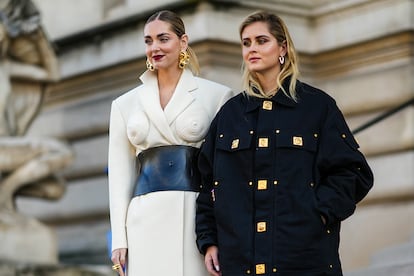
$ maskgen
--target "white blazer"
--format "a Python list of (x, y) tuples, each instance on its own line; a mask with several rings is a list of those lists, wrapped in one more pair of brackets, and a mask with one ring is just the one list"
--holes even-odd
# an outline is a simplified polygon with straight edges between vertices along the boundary
[(108, 173), (110, 200), (110, 212), (112, 235), (112, 248), (128, 248), (128, 244), (126, 232), (126, 217), (136, 178), (135, 163), (136, 156), (142, 151), (151, 147), (167, 145), (187, 145), (196, 147), (200, 146), (212, 120), (219, 109), (233, 94), (230, 88), (214, 82), (194, 76), (187, 68), (182, 74), (172, 97), (163, 111), (160, 105), (157, 78), (154, 72), (147, 71), (140, 77), (142, 84), (117, 98), (112, 102), (110, 122), (108, 166)]

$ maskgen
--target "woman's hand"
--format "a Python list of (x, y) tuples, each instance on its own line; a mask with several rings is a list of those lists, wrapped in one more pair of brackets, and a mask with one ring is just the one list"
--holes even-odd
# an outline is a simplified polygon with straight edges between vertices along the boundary
[(115, 266), (116, 265), (118, 264), (122, 266), (116, 270), (120, 276), (125, 276), (125, 271), (124, 271), (126, 263), (127, 248), (120, 248), (112, 251), (111, 258), (111, 260)]
[(212, 276), (221, 276), (222, 274), (220, 270), (219, 262), (218, 257), (218, 250), (217, 246), (209, 246), (207, 250), (205, 256), (205, 264), (208, 271)]

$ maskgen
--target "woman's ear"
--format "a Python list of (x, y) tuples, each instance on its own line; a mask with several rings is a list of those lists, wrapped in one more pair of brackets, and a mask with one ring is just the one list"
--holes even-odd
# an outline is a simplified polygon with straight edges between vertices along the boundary
[(180, 39), (181, 49), (181, 51), (185, 51), (188, 47), (188, 36), (187, 34), (183, 34)]
[(280, 45), (281, 51), (280, 50), (281, 54), (281, 55), (285, 56), (287, 53), (287, 43), (285, 39)]

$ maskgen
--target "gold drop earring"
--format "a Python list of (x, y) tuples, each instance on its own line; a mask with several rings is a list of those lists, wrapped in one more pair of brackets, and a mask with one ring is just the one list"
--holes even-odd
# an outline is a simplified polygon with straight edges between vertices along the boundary
[(188, 51), (181, 51), (179, 57), (179, 67), (180, 69), (184, 69), (189, 62), (190, 57), (188, 53), (186, 52)]
[(146, 66), (148, 70), (152, 71), (156, 70), (155, 69), (154, 65), (150, 62), (148, 58), (147, 58), (146, 62)]

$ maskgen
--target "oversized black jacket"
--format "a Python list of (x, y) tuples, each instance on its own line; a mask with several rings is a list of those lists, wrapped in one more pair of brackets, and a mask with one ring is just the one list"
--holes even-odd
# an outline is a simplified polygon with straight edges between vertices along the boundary
[[(249, 97), (242, 93), (229, 100), (215, 117), (200, 153), (199, 166), (202, 176), (202, 189), (197, 200), (196, 231), (198, 248), (203, 254), (209, 245), (218, 245), (220, 265), (223, 276), (266, 275), (312, 276), (317, 275), (343, 275), (338, 252), (339, 242), (340, 222), (353, 214), (357, 203), (364, 197), (373, 185), (373, 176), (369, 167), (334, 100), (322, 91), (298, 81), (297, 86), (298, 98), (297, 103), (279, 91), (272, 99)], [(325, 225), (322, 220), (321, 215), (327, 220)]]

